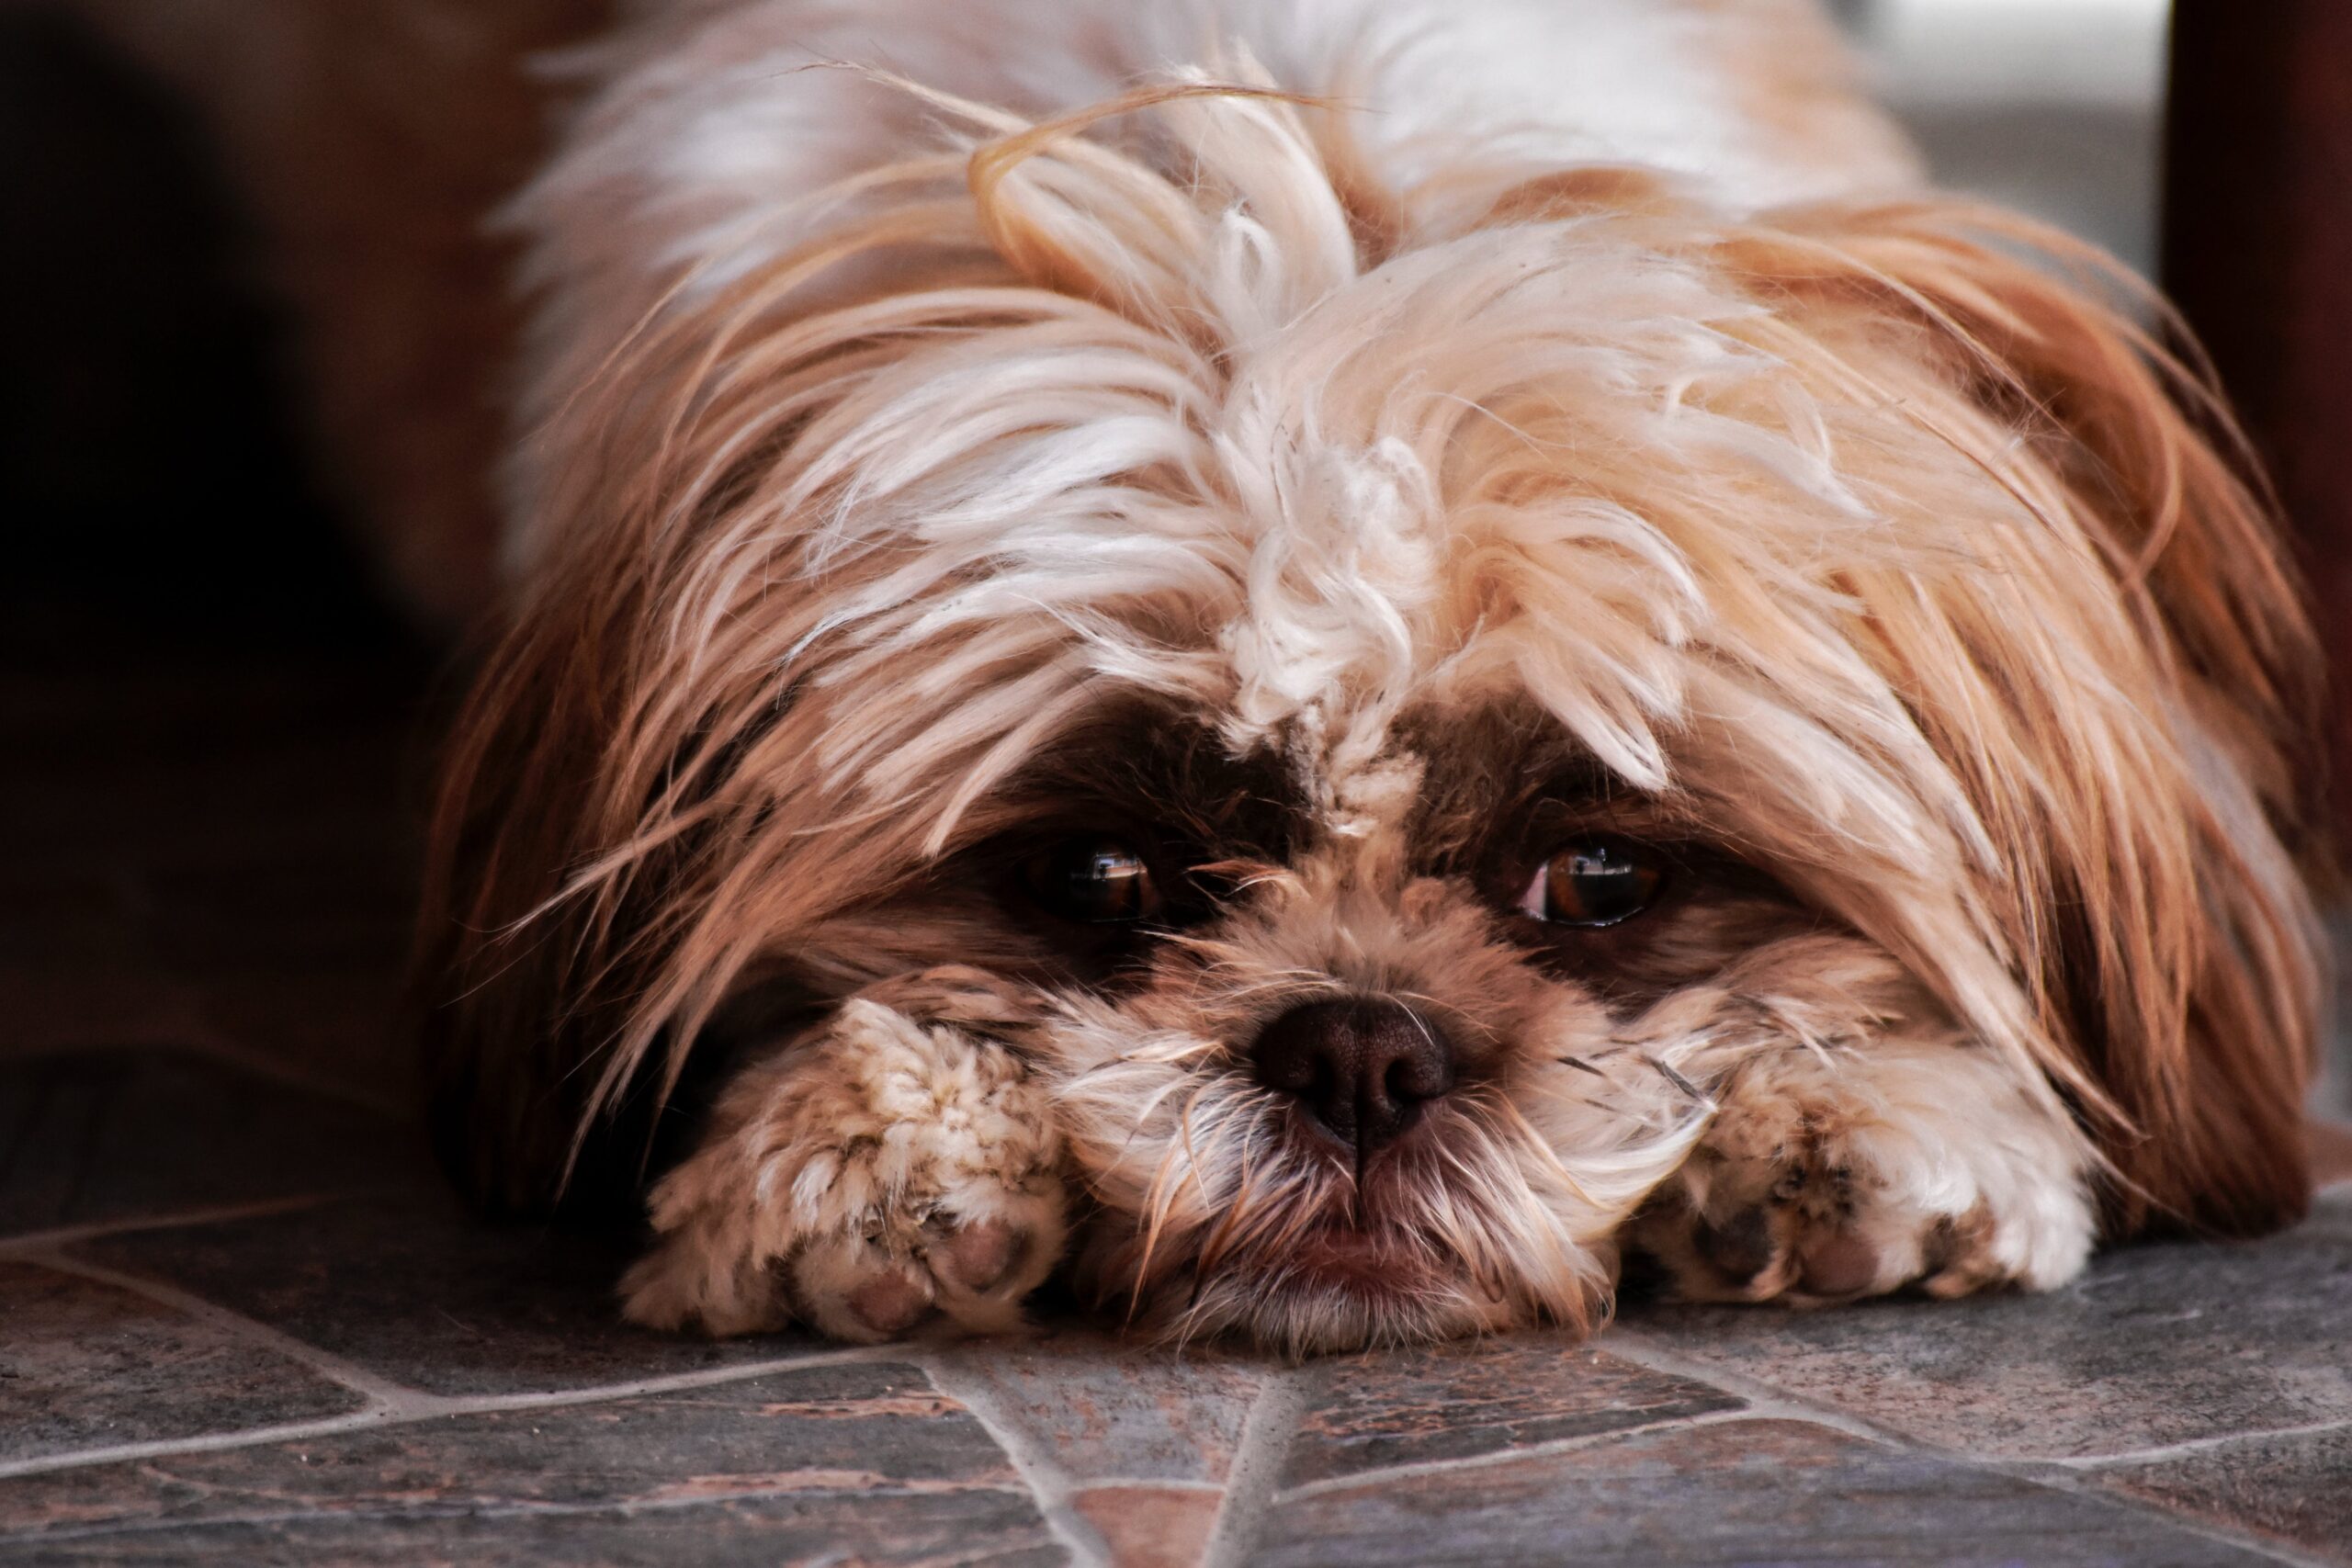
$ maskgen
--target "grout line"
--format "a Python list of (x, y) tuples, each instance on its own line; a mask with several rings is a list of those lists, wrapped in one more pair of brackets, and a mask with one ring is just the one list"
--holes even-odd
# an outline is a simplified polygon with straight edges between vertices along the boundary
[(435, 1404), (427, 1415), (474, 1415), (556, 1408), (718, 1386), (775, 1374), (846, 1364), (907, 1362), (904, 1345), (883, 1344), (869, 1346), (838, 1346), (779, 1358), (634, 1380), (621, 1383), (591, 1385), (570, 1389), (481, 1395), (437, 1395), (417, 1391), (411, 1397)]
[(1213, 1521), (1202, 1560), (1204, 1568), (1238, 1568), (1251, 1560), (1257, 1535), (1306, 1407), (1309, 1381), (1315, 1374), (1305, 1369), (1275, 1370), (1250, 1408), (1228, 1471), (1224, 1498)]
[(936, 1389), (961, 1403), (1001, 1448), (1031, 1495), (1051, 1531), (1071, 1553), (1073, 1563), (1111, 1568), (1114, 1560), (1109, 1544), (1075, 1506), (1074, 1496), (1082, 1489), (1053, 1456), (1011, 1417), (987, 1380), (964, 1374), (951, 1359), (933, 1353), (916, 1360)]
[(276, 1327), (220, 1306), (180, 1287), (86, 1260), (62, 1251), (26, 1253), (26, 1261), (130, 1292), (266, 1348), (353, 1391), (388, 1412), (400, 1412), (413, 1392)]
[[(552, 1391), (465, 1396), (441, 1395), (373, 1379), (390, 1393), (362, 1410), (336, 1417), (53, 1454), (0, 1463), (0, 1479), (186, 1453), (230, 1450), (384, 1426), (405, 1425), (438, 1418), (563, 1408), (725, 1384), (824, 1366), (906, 1359), (901, 1346), (849, 1347), (616, 1383)], [(272, 1341), (285, 1337), (258, 1324), (249, 1325)]]
[(1277, 1503), (1419, 1477), (1501, 1465), (1523, 1459), (1549, 1457), (1611, 1444), (1621, 1440), (1763, 1418), (1788, 1418), (1780, 1416), (1760, 1416), (1756, 1409), (1746, 1406), (1686, 1416), (1671, 1416), (1623, 1427), (1519, 1445), (1508, 1445), (1487, 1452), (1451, 1458), (1397, 1463), (1309, 1482), (1276, 1494), (1271, 1501)]
[(1750, 1377), (1694, 1362), (1659, 1346), (1656, 1340), (1619, 1324), (1595, 1344), (1600, 1351), (1656, 1371), (1694, 1382), (1742, 1398), (1750, 1406), (1746, 1413), (1755, 1418), (1796, 1420), (1825, 1427), (1878, 1444), (1915, 1448), (1928, 1447), (1900, 1432), (1855, 1416), (1845, 1411), (1796, 1396)]
[(394, 1423), (400, 1419), (386, 1408), (371, 1407), (340, 1416), (217, 1433), (188, 1438), (157, 1440), (0, 1462), (0, 1480), (96, 1465), (230, 1450), (341, 1434)]
[(1657, 1371), (1703, 1382), (1749, 1400), (1759, 1417), (1804, 1420), (1875, 1441), (1915, 1449), (1974, 1464), (2041, 1466), (2083, 1471), (2181, 1457), (2269, 1438), (2303, 1436), (2352, 1427), (2352, 1419), (2329, 1420), (2295, 1427), (2224, 1433), (2110, 1455), (2075, 1456), (1985, 1454), (1933, 1441), (1783, 1391), (1748, 1376), (1686, 1359), (1661, 1347), (1637, 1330), (1614, 1329), (1600, 1348)]
[(1954, 1456), (1971, 1463), (2061, 1494), (2099, 1503), (2159, 1523), (2169, 1529), (2300, 1568), (2329, 1568), (2332, 1561), (2307, 1552), (2298, 1546), (2244, 1527), (2226, 1524), (2096, 1483), (2086, 1472), (2025, 1462), (1969, 1460), (1964, 1456)]
[(2293, 1427), (2222, 1433), (2120, 1453), (2050, 1459), (2038, 1461), (2077, 1472), (2095, 1472), (2114, 1467), (2160, 1462), (2274, 1438), (2306, 1437), (2352, 1428), (2352, 1418), (2341, 1418)]
[[(6, 1544), (42, 1546), (61, 1542), (145, 1536), (182, 1530), (189, 1533), (280, 1523), (406, 1523), (423, 1519), (477, 1521), (503, 1519), (616, 1516), (624, 1519), (744, 1502), (840, 1494), (841, 1487), (767, 1487), (683, 1496), (643, 1496), (571, 1501), (511, 1499), (487, 1503), (478, 1500), (415, 1504), (401, 1500), (344, 1508), (332, 1505), (183, 1517), (171, 1516), (107, 1519), (22, 1530), (5, 1538)], [(1005, 1491), (1004, 1486), (942, 1481), (902, 1480), (862, 1485), (857, 1495), (910, 1495)]]
[(337, 1190), (153, 1215), (145, 1215), (58, 1227), (0, 1238), (0, 1258), (8, 1258), (94, 1239), (149, 1230), (177, 1228), (261, 1217), (327, 1204), (362, 1190)]
[(1693, 1362), (1663, 1348), (1639, 1331), (1618, 1327), (1601, 1348), (1652, 1370), (1704, 1382), (1750, 1400), (1756, 1417), (1794, 1420), (1826, 1427), (1884, 1447), (1928, 1455), (1957, 1465), (1997, 1473), (2038, 1486), (2104, 1504), (2126, 1513), (2149, 1518), (2184, 1533), (2303, 1568), (2325, 1568), (2325, 1560), (2302, 1555), (2299, 1550), (2268, 1537), (2228, 1527), (2096, 1483), (2093, 1467), (2043, 1459), (1987, 1455), (1929, 1441), (1780, 1391), (1753, 1378)]

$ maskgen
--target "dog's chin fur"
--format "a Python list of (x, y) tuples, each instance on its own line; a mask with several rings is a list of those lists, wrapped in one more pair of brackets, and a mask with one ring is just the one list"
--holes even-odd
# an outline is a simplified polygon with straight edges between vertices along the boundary
[[(2301, 854), (2313, 655), (2278, 542), (2205, 383), (2105, 297), (2129, 286), (2078, 245), (2019, 220), (1917, 194), (1770, 202), (1678, 174), (1570, 159), (1542, 139), (1425, 125), (1408, 152), (1370, 132), (1362, 102), (1410, 104), (1426, 79), (1406, 45), (1318, 77), (1228, 48), (1102, 103), (1004, 107), (840, 66), (786, 80), (755, 44), (775, 6), (714, 6), (615, 49), (606, 86), (521, 211), (543, 300), (518, 493), (520, 606), (462, 725), (439, 819), (430, 972), (447, 1146), (478, 1192), (513, 1206), (637, 1190), (655, 1133), (688, 1128), (654, 1209), (663, 1245), (630, 1284), (640, 1316), (729, 1331), (803, 1317), (852, 1335), (995, 1289), (989, 1265), (951, 1279), (942, 1236), (1009, 1234), (1024, 1289), (1059, 1256), (1108, 1313), (1178, 1335), (1235, 1330), (1298, 1351), (1605, 1317), (1622, 1245), (1656, 1253), (1686, 1294), (1824, 1296), (2064, 1280), (2092, 1242), (2163, 1223), (2258, 1230), (2302, 1203), (2298, 1119), (2319, 984)], [(1401, 998), (1453, 1043), (1461, 1084), (1361, 1165), (1248, 1071), (1256, 1032), (1302, 999)], [(1209, 889), (1169, 928), (1111, 942), (1024, 905), (1006, 868), (1059, 831), (1147, 838)], [(797, 114), (822, 107), (839, 178), (731, 212), (662, 184), (663, 144), (758, 83)], [(1537, 929), (1510, 897), (1563, 836), (1596, 831), (1664, 846), (1679, 868), (1657, 908), (1606, 931)], [(893, 1029), (904, 1071), (838, 1105), (839, 1066)], [(919, 1108), (837, 1130), (903, 1090)]]

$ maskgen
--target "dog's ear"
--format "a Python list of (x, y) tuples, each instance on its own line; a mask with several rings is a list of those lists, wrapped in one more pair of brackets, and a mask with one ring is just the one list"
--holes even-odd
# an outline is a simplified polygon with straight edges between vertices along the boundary
[[(624, 1021), (615, 1001), (642, 978), (607, 961), (595, 902), (564, 897), (567, 877), (594, 851), (587, 833), (603, 742), (600, 731), (619, 705), (621, 653), (587, 608), (600, 602), (585, 583), (573, 583), (575, 611), (525, 618), (492, 653), (450, 731), (432, 829), (412, 987), (431, 1133), (444, 1168), (472, 1201), (495, 1213), (538, 1218), (557, 1210), (596, 1220), (633, 1213), (646, 1129), (589, 1119), (604, 1053), (614, 1045)], [(569, 1180), (582, 1131), (620, 1135), (578, 1162), (579, 1180)]]
[[(2320, 656), (2266, 487), (2187, 335), (2144, 288), (2098, 252), (2025, 220), (1952, 202), (1783, 213), (1725, 245), (1778, 317), (1822, 322), (1830, 352), (2009, 491), (2044, 540), (1982, 547), (2015, 581), (2006, 593), (1938, 619), (1951, 643), (1906, 649), (1890, 634), (1896, 677), (2010, 866), (1983, 890), (2039, 1009), (2054, 1079), (2070, 1093), (2110, 1163), (2109, 1231), (2176, 1223), (2226, 1232), (2262, 1231), (2299, 1215), (2309, 1201), (2301, 1108), (2313, 1062), (2323, 963), (2306, 882), (2318, 863)], [(1990, 609), (2042, 624), (1965, 629)], [(2046, 569), (2073, 552), (2086, 588)], [(2072, 671), (2034, 665), (2031, 648), (2064, 658)], [(1894, 364), (1926, 367), (1930, 383), (1905, 382)]]

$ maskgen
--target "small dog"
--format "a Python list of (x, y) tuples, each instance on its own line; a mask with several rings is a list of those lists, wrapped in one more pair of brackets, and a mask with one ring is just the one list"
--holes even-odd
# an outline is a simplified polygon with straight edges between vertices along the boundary
[(2253, 1233), (2298, 1214), (2320, 961), (2304, 878), (2317, 657), (2266, 500), (2204, 376), (2135, 322), (2130, 281), (2060, 234), (1930, 193), (1808, 0), (669, 0), (570, 61), (584, 101), (513, 215), (535, 304), (509, 480), (509, 626), (461, 723), (438, 818), (427, 967), (443, 1145), (473, 1191), (508, 1209), (643, 1199), (654, 1236), (622, 1289), (632, 1319), (729, 1336), (801, 1323), (845, 1339), (1008, 1327), (1047, 1277), (1169, 1336), (1232, 1331), (1295, 1354), (1605, 1316), (1628, 1248), (1690, 1300), (1820, 1302), (2065, 1282), (2096, 1243), (2162, 1224)]

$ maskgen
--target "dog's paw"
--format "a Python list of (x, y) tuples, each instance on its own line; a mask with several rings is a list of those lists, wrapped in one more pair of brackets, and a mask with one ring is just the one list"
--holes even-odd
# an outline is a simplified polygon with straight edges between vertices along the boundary
[(1050, 1108), (1014, 1055), (998, 1042), (863, 998), (844, 1005), (820, 1037), (748, 1072), (727, 1091), (705, 1144), (655, 1189), (650, 1210), (658, 1242), (621, 1284), (627, 1316), (644, 1325), (732, 1336), (804, 1322), (835, 1338), (871, 1342), (922, 1332), (993, 1333), (1019, 1326), (1022, 1301), (1052, 1270), (1067, 1237), (1066, 1200)]
[(1662, 1267), (1675, 1295), (1686, 1301), (1831, 1303), (1912, 1288), (1943, 1298), (2008, 1284), (2045, 1290), (2074, 1277), (2089, 1253), (2096, 1223), (2084, 1181), (2088, 1156), (2073, 1127), (2041, 1106), (1987, 1051), (1949, 1046), (1815, 1055), (1804, 1050), (1745, 1062), (1719, 1090), (1719, 1111), (1686, 1164), (1654, 1194), (1632, 1223), (1626, 1239)]

